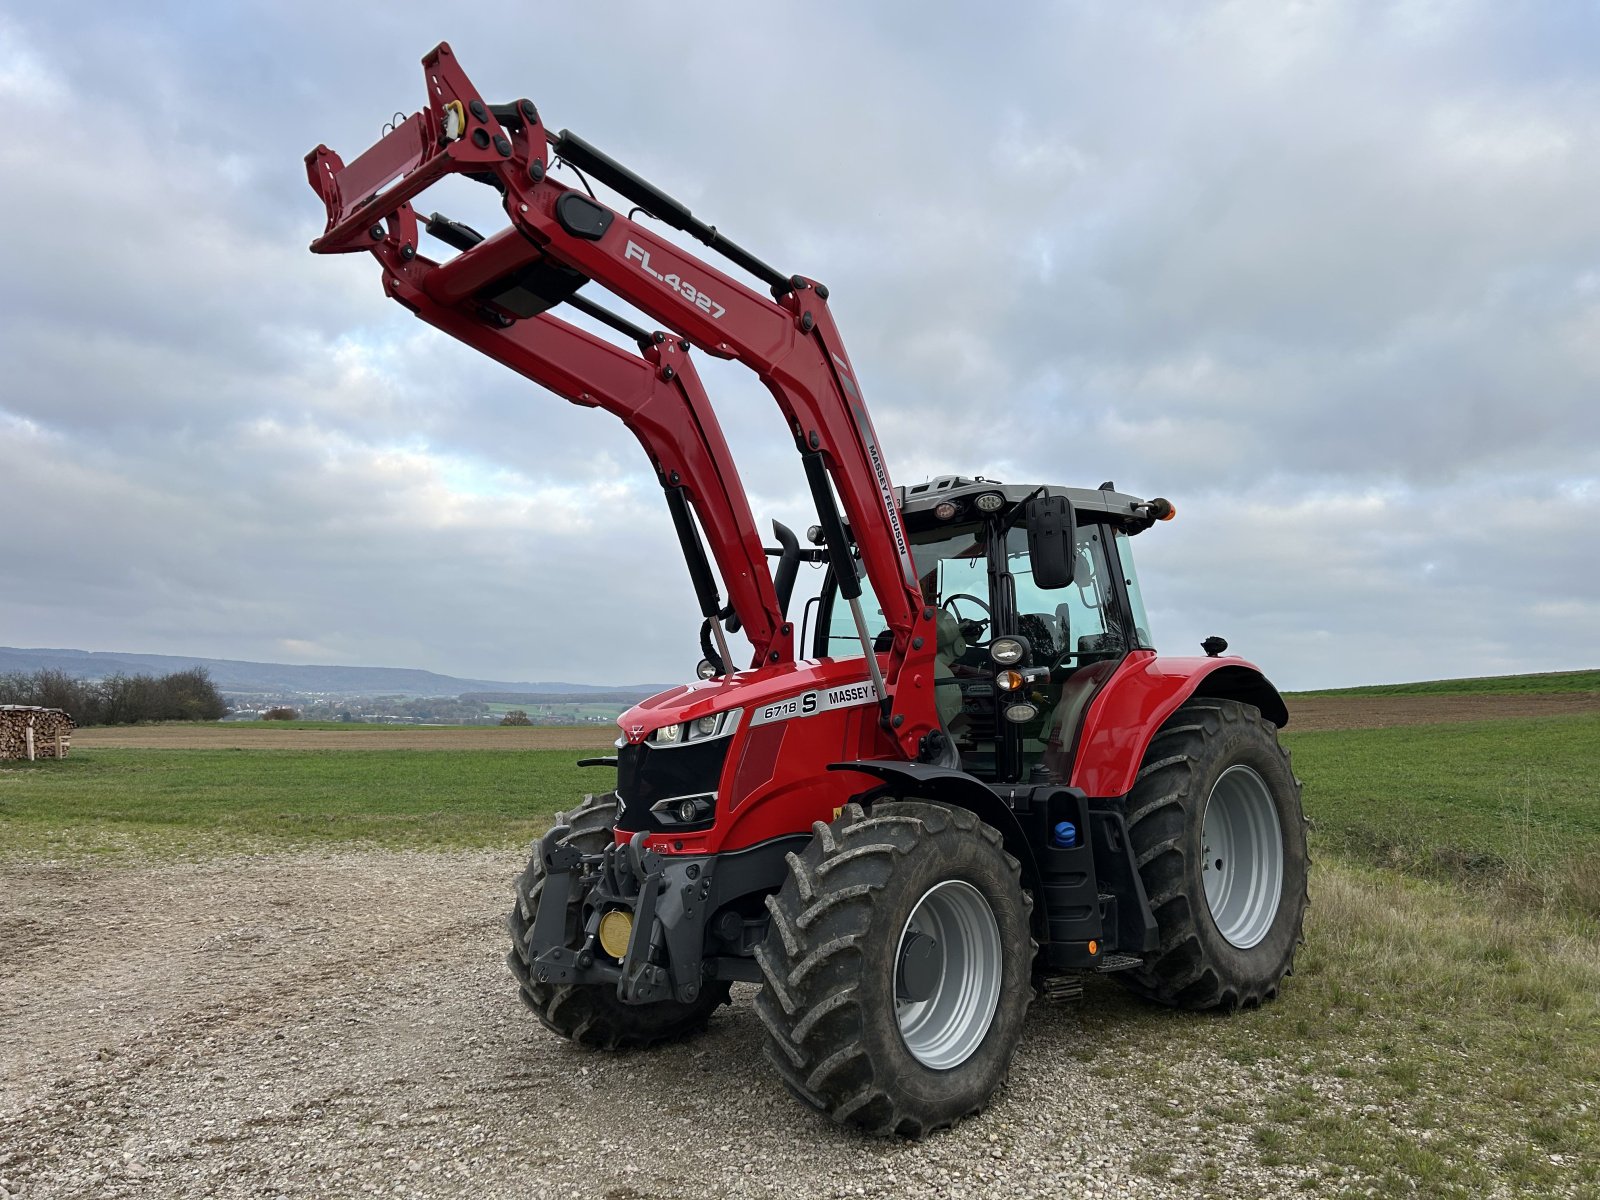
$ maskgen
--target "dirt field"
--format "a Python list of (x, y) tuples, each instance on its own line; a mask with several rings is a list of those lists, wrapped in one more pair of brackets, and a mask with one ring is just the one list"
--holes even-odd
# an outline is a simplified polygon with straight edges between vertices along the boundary
[(269, 723), (232, 722), (215, 724), (171, 724), (83, 728), (72, 733), (73, 748), (151, 748), (168, 749), (493, 750), (513, 751), (542, 749), (607, 750), (618, 733), (614, 726), (498, 727), (456, 727), (360, 726), (351, 729), (327, 730), (283, 728)]
[(1379, 728), (1395, 726), (1481, 721), (1578, 713), (1600, 713), (1600, 693), (1577, 693), (1535, 694), (1379, 696), (1339, 696), (1292, 698), (1289, 702), (1291, 719), (1289, 728), (1294, 731)]
[[(1208, 1169), (1212, 1194), (1261, 1196), (1293, 1192), (1298, 1179), (1285, 1167), (1265, 1168), (1245, 1129), (1202, 1132), (1177, 1119), (1151, 1126), (1142, 1093), (1138, 1037), (1082, 1007), (1035, 1007), (1009, 1087), (985, 1117), (922, 1145), (869, 1141), (839, 1130), (789, 1098), (766, 1065), (748, 987), (697, 1041), (646, 1053), (610, 1056), (578, 1050), (543, 1031), (516, 1001), (498, 920), (517, 855), (352, 853), (115, 868), (0, 865), (0, 1194), (30, 1197), (577, 1196), (617, 1200), (693, 1196), (1191, 1195), (1195, 1186), (1131, 1175), (1133, 1156), (1161, 1147), (1175, 1168)], [(1195, 1086), (1247, 1093), (1262, 1084), (1223, 1059), (1193, 1063)]]

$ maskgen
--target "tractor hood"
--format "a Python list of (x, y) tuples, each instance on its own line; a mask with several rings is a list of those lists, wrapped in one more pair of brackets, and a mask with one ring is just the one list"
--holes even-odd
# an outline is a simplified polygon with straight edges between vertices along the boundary
[(617, 720), (625, 743), (637, 744), (664, 727), (684, 724), (737, 708), (742, 710), (741, 724), (754, 725), (875, 701), (877, 697), (863, 658), (822, 658), (775, 665), (682, 685), (651, 697), (627, 710)]

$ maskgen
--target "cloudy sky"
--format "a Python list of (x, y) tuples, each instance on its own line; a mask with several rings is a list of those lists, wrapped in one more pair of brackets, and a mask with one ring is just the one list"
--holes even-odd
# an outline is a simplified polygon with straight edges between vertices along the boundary
[[(1216, 632), (1290, 688), (1600, 665), (1600, 15), (1588, 2), (1021, 4), (638, 4), (484, 7), (303, 3), (39, 6), (0, 0), (0, 229), (0, 511), (6, 512), (0, 644), (431, 668), (476, 677), (614, 682), (684, 678), (697, 657), (693, 598), (644, 456), (618, 423), (540, 392), (386, 302), (370, 259), (308, 255), (323, 218), (301, 160), (320, 141), (352, 156), (423, 99), (419, 57), (444, 39), (491, 100), (531, 95), (553, 128), (569, 127), (636, 168), (773, 263), (825, 280), (899, 483), (950, 473), (1118, 487), (1175, 499), (1181, 515), (1136, 542), (1157, 644), (1185, 654)], [(761, 514), (809, 525), (798, 464), (776, 406), (741, 368), (702, 364)], [(486, 190), (458, 182), (423, 202), (486, 229), (500, 226)]]

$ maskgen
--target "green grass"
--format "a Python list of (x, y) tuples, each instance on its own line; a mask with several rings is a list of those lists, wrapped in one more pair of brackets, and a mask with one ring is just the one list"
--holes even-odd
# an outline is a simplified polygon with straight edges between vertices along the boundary
[(1556, 906), (1600, 917), (1600, 714), (1576, 714), (1546, 718), (1346, 731), (1285, 732), (1296, 772), (1305, 782), (1305, 805), (1323, 848), (1355, 862), (1395, 868), (1413, 875), (1499, 889), (1521, 906)]
[(75, 749), (66, 760), (7, 764), (0, 771), (0, 853), (55, 856), (125, 852), (187, 855), (356, 842), (399, 849), (523, 845), (548, 826), (554, 813), (575, 803), (587, 791), (612, 787), (613, 772), (576, 767), (574, 750), (537, 750), (515, 753), (460, 753), (401, 750), (347, 751)]
[[(1313, 875), (1305, 945), (1278, 1001), (1252, 1013), (1186, 1016), (1154, 1011), (1107, 988), (1086, 1007), (1087, 1039), (1118, 1047), (1089, 1068), (1133, 1072), (1161, 1081), (1203, 1129), (1242, 1131), (1263, 1164), (1300, 1173), (1303, 1191), (1322, 1196), (1600, 1196), (1600, 844), (1600, 715), (1577, 715), (1527, 720), (1287, 734), (1312, 829)], [(1203, 1171), (1151, 1162), (1150, 1176), (1204, 1187)]]
[(1600, 669), (1536, 674), (1465, 678), (1318, 690), (1290, 693), (1290, 697), (1308, 697), (1369, 695), (1376, 696), (1478, 695), (1600, 692)]
[[(1176, 1013), (1139, 1003), (1108, 982), (1093, 989), (1082, 1011), (1081, 1041), (1098, 1049), (1087, 1069), (1105, 1079), (1135, 1077), (1157, 1083), (1142, 1122), (1184, 1115), (1204, 1130), (1243, 1134), (1265, 1165), (1301, 1172), (1313, 1195), (1382, 1197), (1589, 1196), (1600, 1194), (1600, 1154), (1595, 1153), (1600, 1094), (1600, 926), (1572, 915), (1515, 908), (1445, 885), (1339, 861), (1319, 852), (1303, 949), (1279, 998), (1258, 1010), (1225, 1015)], [(1153, 1161), (1141, 1165), (1153, 1177), (1194, 1187), (1205, 1183), (1203, 1168)]]

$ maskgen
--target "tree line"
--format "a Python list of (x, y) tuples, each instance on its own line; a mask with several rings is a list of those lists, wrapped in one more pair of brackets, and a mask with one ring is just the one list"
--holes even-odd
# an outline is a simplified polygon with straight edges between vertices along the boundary
[(0, 704), (34, 705), (66, 710), (79, 726), (128, 724), (156, 721), (215, 721), (226, 715), (229, 709), (205, 668), (197, 667), (160, 676), (115, 674), (99, 680), (76, 679), (59, 670), (44, 669), (35, 672), (0, 675)]

